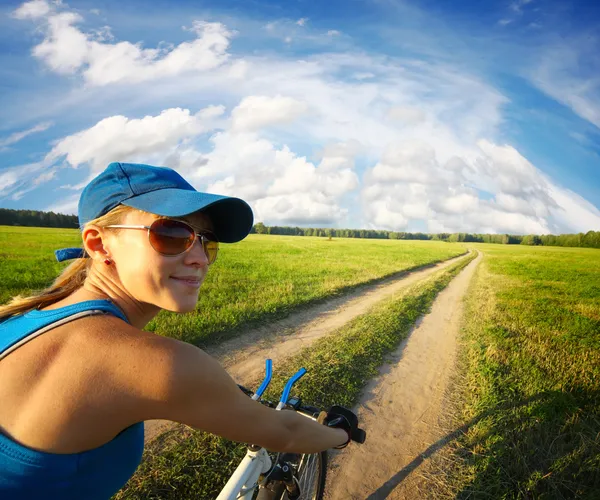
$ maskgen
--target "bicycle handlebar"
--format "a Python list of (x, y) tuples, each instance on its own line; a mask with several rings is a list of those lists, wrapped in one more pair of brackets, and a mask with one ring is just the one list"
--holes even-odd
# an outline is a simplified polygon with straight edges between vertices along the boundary
[[(269, 401), (264, 401), (260, 399), (270, 382), (272, 377), (272, 359), (266, 359), (266, 376), (256, 393), (238, 384), (239, 388), (252, 399), (273, 408), (277, 410), (282, 410), (286, 405), (305, 416), (316, 419), (322, 410), (312, 406), (302, 406), (299, 399), (294, 403), (288, 405), (290, 391), (294, 383), (296, 382), (307, 372), (305, 368), (301, 368), (290, 378), (286, 384), (279, 402), (276, 406)], [(333, 406), (328, 413), (332, 411), (334, 415), (340, 416), (344, 418), (350, 427), (351, 439), (356, 442), (363, 443), (366, 438), (366, 432), (358, 427), (358, 418), (349, 410), (339, 406)]]
[[(322, 410), (316, 407), (309, 405), (299, 405), (296, 407), (292, 405), (288, 405), (297, 412), (309, 417), (316, 419), (316, 418)], [(271, 408), (277, 408), (278, 404), (271, 401), (262, 399), (260, 400), (254, 399), (255, 393), (251, 390), (239, 384), (238, 386), (246, 395), (262, 404)]]
[(271, 380), (272, 376), (272, 360), (267, 358), (266, 363), (266, 374), (265, 378), (259, 388), (256, 392), (252, 397), (253, 400), (258, 400), (262, 395), (268, 386)]

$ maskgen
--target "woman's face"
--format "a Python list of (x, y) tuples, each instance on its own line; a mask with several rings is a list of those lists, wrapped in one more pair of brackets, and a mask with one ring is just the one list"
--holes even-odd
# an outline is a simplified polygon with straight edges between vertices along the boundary
[[(127, 294), (138, 302), (150, 304), (174, 312), (189, 312), (194, 310), (198, 299), (199, 290), (208, 269), (208, 261), (199, 238), (189, 250), (182, 254), (174, 256), (165, 256), (158, 253), (150, 244), (147, 230), (129, 229), (122, 229), (110, 240), (109, 249), (110, 256), (114, 263), (114, 269), (118, 274), (119, 280)], [(150, 226), (157, 216), (139, 212), (129, 212), (121, 224), (126, 225), (139, 225)], [(209, 218), (202, 214), (195, 214), (178, 219), (188, 223), (197, 231), (212, 229)]]

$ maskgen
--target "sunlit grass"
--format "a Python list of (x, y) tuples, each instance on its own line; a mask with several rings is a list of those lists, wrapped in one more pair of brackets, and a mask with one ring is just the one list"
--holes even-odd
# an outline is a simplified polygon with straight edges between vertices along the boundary
[[(238, 244), (222, 245), (217, 261), (211, 268), (201, 289), (196, 312), (184, 315), (162, 311), (145, 329), (200, 345), (205, 345), (239, 333), (240, 328), (281, 317), (296, 308), (343, 292), (355, 286), (416, 267), (444, 260), (465, 252), (465, 245), (426, 241), (374, 240), (364, 239), (332, 239), (308, 237), (273, 236), (252, 235)], [(29, 228), (2, 226), (0, 232), (0, 303), (5, 303), (12, 296), (41, 289), (50, 284), (66, 264), (56, 262), (53, 250), (69, 246), (80, 246), (79, 230), (44, 228)]]
[(485, 258), (472, 285), (467, 303), (463, 389), (466, 400), (460, 407), (462, 415), (459, 423), (466, 423), (468, 430), (447, 462), (455, 465), (444, 469), (448, 474), (444, 496), (464, 498), (597, 498), (600, 491), (600, 308), (600, 251), (591, 249), (506, 247), (489, 245), (474, 245), (485, 253)]

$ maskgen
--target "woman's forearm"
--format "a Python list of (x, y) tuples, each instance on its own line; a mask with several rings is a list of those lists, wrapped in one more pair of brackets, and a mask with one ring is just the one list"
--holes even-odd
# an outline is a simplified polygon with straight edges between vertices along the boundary
[(282, 451), (286, 452), (305, 453), (314, 453), (342, 445), (348, 440), (348, 435), (345, 430), (337, 428), (330, 428), (311, 419), (298, 414), (296, 412), (283, 410), (281, 415), (289, 432), (289, 438)]

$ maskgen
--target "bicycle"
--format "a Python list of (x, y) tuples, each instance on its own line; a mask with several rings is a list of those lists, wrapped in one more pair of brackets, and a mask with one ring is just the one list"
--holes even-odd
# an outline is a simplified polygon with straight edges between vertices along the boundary
[[(248, 445), (247, 453), (217, 498), (217, 500), (249, 500), (255, 498), (259, 500), (321, 500), (324, 494), (327, 465), (327, 451), (311, 454), (279, 453), (273, 458), (265, 448), (254, 445)], [(306, 417), (316, 420), (322, 410), (313, 406), (303, 405), (299, 398), (290, 396), (292, 386), (307, 372), (303, 367), (287, 381), (278, 405), (261, 399), (271, 380), (272, 374), (272, 360), (266, 359), (266, 375), (258, 390), (254, 393), (243, 386), (238, 387), (253, 399), (279, 411), (285, 409), (293, 410)], [(351, 439), (362, 444), (366, 438), (365, 431), (357, 428)]]

